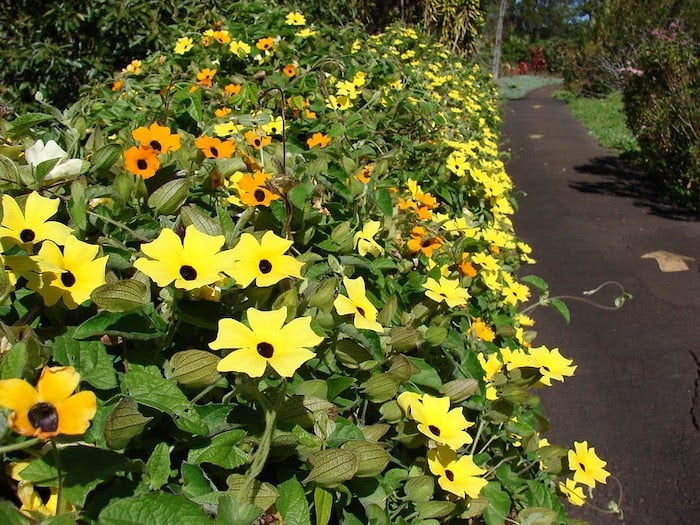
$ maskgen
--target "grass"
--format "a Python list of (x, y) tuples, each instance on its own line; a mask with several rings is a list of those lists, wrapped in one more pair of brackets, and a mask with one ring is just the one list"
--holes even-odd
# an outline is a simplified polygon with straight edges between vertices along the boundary
[(526, 93), (534, 89), (546, 86), (559, 84), (562, 82), (560, 78), (546, 75), (515, 75), (500, 77), (497, 81), (498, 90), (500, 99), (509, 100), (515, 99), (523, 97)]
[(604, 98), (593, 98), (577, 96), (565, 91), (557, 91), (553, 96), (566, 101), (572, 113), (605, 148), (621, 153), (635, 154), (639, 152), (639, 147), (634, 136), (627, 126), (620, 92), (614, 92)]

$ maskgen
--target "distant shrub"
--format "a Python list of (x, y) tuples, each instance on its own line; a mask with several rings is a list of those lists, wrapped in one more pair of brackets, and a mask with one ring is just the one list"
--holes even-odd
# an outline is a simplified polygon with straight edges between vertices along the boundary
[(628, 125), (636, 136), (648, 169), (654, 175), (660, 178), (673, 194), (695, 209), (700, 209), (700, 67), (696, 46), (678, 24), (673, 23), (667, 29), (653, 31), (649, 40), (641, 47), (635, 64), (625, 69), (623, 96)]

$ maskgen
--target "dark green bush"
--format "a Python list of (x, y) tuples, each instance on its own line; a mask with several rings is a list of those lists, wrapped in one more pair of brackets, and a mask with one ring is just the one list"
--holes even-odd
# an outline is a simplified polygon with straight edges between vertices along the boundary
[(693, 208), (700, 209), (700, 66), (697, 53), (697, 45), (679, 25), (674, 23), (664, 30), (653, 30), (650, 40), (641, 47), (635, 66), (626, 68), (623, 94), (628, 125), (636, 136), (649, 171), (663, 182), (674, 195)]

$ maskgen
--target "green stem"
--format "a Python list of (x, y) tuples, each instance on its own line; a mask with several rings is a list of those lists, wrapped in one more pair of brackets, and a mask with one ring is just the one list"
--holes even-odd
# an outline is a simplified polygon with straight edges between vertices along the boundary
[(252, 462), (246, 474), (246, 478), (242, 493), (243, 501), (248, 501), (250, 492), (257, 477), (262, 471), (269, 455), (273, 434), (276, 427), (277, 414), (280, 406), (286, 395), (287, 383), (284, 379), (272, 405), (266, 400), (262, 394), (257, 395), (258, 400), (265, 411), (265, 429), (260, 439)]
[(3, 455), (7, 453), (28, 448), (37, 444), (41, 442), (41, 438), (33, 438), (28, 440), (27, 440), (20, 443), (16, 443), (11, 445), (0, 446), (0, 455)]
[(55, 460), (55, 464), (57, 471), (57, 490), (56, 511), (56, 515), (63, 514), (63, 481), (61, 469), (60, 455), (55, 441), (54, 439), (51, 439), (51, 444), (53, 449)]
[(124, 224), (120, 222), (91, 211), (86, 209), (86, 213), (103, 221), (111, 224), (117, 227), (126, 231), (130, 234), (136, 239), (142, 242), (151, 242), (152, 240), (141, 235)]

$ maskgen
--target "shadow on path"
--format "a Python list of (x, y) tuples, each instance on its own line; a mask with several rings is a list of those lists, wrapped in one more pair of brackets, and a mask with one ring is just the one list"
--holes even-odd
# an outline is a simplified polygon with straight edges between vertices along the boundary
[(697, 212), (679, 207), (664, 196), (665, 191), (660, 183), (633, 164), (634, 160), (618, 155), (606, 155), (592, 158), (585, 164), (573, 166), (577, 173), (588, 175), (599, 176), (598, 180), (593, 181), (588, 178), (584, 180), (571, 181), (570, 187), (582, 192), (592, 194), (602, 194), (632, 199), (635, 207), (646, 208), (650, 214), (668, 219), (684, 221), (694, 221), (700, 218)]

